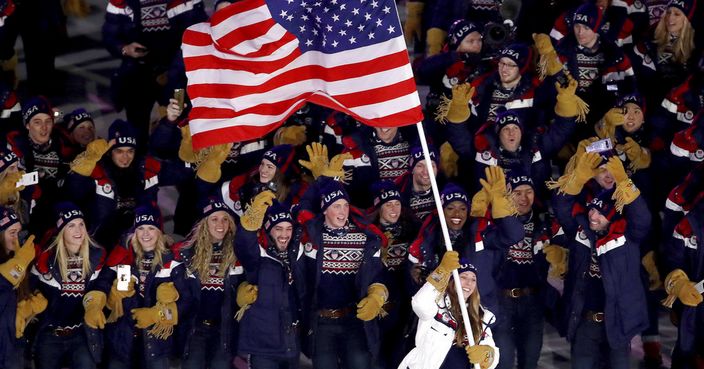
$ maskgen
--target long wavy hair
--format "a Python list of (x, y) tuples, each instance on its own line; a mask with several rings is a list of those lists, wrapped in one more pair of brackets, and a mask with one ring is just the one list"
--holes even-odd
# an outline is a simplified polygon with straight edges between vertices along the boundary
[[(289, 194), (291, 185), (297, 178), (287, 178), (278, 167), (272, 180), (276, 187), (276, 195), (277, 201), (281, 202), (285, 201)], [(252, 180), (256, 183), (260, 183), (259, 171), (258, 170), (253, 174)], [(257, 195), (253, 194), (251, 199), (247, 199), (250, 201)]]
[[(187, 247), (194, 247), (194, 255), (189, 265), (189, 269), (192, 273), (196, 273), (202, 284), (205, 283), (209, 277), (209, 266), (213, 253), (212, 243), (207, 222), (208, 217), (204, 217), (196, 224), (187, 237), (186, 243)], [(234, 237), (236, 231), (234, 221), (228, 213), (227, 217), (229, 226), (226, 234), (222, 242), (223, 248), (223, 257), (217, 273), (217, 277), (224, 277), (229, 267), (234, 264), (237, 259), (234, 253)]]
[[(475, 343), (478, 343), (482, 332), (482, 319), (483, 313), (480, 308), (480, 297), (477, 284), (477, 287), (469, 297), (466, 303), (469, 319)], [(450, 312), (457, 322), (458, 326), (455, 337), (455, 344), (461, 346), (467, 333), (466, 332), (456, 291), (454, 282), (451, 278), (446, 292), (450, 300)]]
[[(173, 241), (170, 237), (166, 235), (160, 230), (157, 239), (154, 251), (154, 257), (151, 266), (151, 272), (155, 271), (157, 266), (161, 268), (163, 265), (163, 259), (164, 255), (170, 252), (169, 248)], [(135, 231), (128, 238), (135, 254), (135, 261), (137, 266), (139, 266), (143, 258), (145, 253)]]
[[(49, 249), (56, 248), (55, 257), (55, 261), (58, 265), (62, 281), (68, 281), (68, 257), (69, 259), (68, 251), (64, 242), (64, 234), (66, 229), (64, 226), (58, 233), (48, 248)], [(91, 271), (90, 256), (90, 247), (101, 248), (90, 237), (86, 230), (85, 237), (81, 245), (78, 253), (82, 258), (82, 275), (85, 280), (89, 280)]]
[[(676, 41), (672, 46), (670, 51), (672, 52), (674, 61), (683, 64), (687, 63), (691, 56), (695, 46), (694, 41), (694, 37), (695, 31), (689, 20), (685, 18), (684, 25)], [(656, 27), (654, 34), (654, 42), (657, 46), (657, 51), (658, 55), (664, 53), (669, 46), (670, 42), (670, 36), (666, 26), (666, 12), (660, 19)]]

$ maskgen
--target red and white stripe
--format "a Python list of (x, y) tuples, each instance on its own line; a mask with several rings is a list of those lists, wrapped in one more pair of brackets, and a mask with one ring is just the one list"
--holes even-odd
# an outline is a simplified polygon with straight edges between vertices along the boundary
[(386, 127), (412, 124), (422, 120), (419, 98), (402, 36), (375, 45), (329, 54), (316, 51), (301, 52), (296, 38), (273, 20), (268, 8), (263, 0), (237, 2), (214, 14), (210, 22), (194, 25), (185, 32), (182, 46), (188, 81), (188, 90), (193, 106), (190, 116), (190, 125), (195, 148), (261, 137), (275, 129), (289, 116), (308, 101), (342, 111), (369, 125)]

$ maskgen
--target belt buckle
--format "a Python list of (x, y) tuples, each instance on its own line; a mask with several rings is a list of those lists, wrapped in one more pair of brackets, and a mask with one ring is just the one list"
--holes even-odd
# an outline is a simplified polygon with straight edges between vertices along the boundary
[(55, 328), (54, 331), (54, 335), (58, 337), (65, 337), (69, 335), (72, 331), (72, 329), (64, 328)]
[(600, 312), (596, 312), (598, 313), (594, 313), (592, 317), (594, 322), (601, 323), (604, 321), (604, 313)]
[(329, 309), (329, 318), (332, 319), (337, 319), (341, 317), (341, 309)]
[(521, 296), (521, 289), (519, 288), (512, 288), (509, 292), (509, 296), (512, 298), (517, 298)]

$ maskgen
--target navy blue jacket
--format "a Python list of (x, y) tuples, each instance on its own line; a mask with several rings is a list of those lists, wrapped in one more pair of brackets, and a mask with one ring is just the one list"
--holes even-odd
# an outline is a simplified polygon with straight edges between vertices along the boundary
[[(90, 275), (84, 276), (85, 280), (84, 291), (78, 296), (65, 297), (65, 294), (74, 294), (62, 290), (63, 283), (59, 268), (55, 259), (56, 248), (46, 250), (40, 254), (35, 265), (32, 269), (30, 282), (33, 287), (38, 289), (48, 301), (47, 309), (40, 315), (39, 332), (58, 328), (62, 322), (69, 320), (74, 324), (82, 324), (91, 355), (95, 362), (100, 362), (103, 348), (103, 335), (101, 330), (91, 328), (82, 322), (84, 313), (82, 303), (83, 296), (89, 291), (98, 290), (107, 294), (111, 286), (98, 278), (104, 264), (105, 252), (101, 247), (90, 246)], [(71, 307), (66, 306), (67, 300), (71, 300)]]
[(563, 195), (554, 196), (554, 207), (557, 218), (564, 231), (569, 251), (569, 264), (563, 297), (565, 301), (566, 310), (563, 323), (567, 329), (567, 336), (570, 341), (574, 340), (578, 325), (583, 318), (586, 292), (587, 278), (592, 250), (596, 249), (605, 295), (605, 325), (607, 340), (612, 347), (621, 347), (628, 344), (633, 336), (641, 333), (648, 325), (648, 320), (644, 284), (641, 278), (641, 259), (640, 244), (647, 235), (651, 220), (650, 212), (644, 200), (640, 196), (630, 204), (624, 207), (623, 218), (616, 219), (610, 224), (608, 234), (600, 237), (590, 229), (586, 209), (576, 203), (577, 196)]
[[(315, 342), (314, 338), (318, 319), (317, 291), (322, 271), (323, 253), (323, 233), (324, 217), (321, 213), (315, 217), (306, 206), (297, 217), (304, 225), (304, 234), (301, 242), (304, 246), (306, 278), (306, 285), (310, 287), (310, 292), (306, 294), (304, 309), (307, 314), (304, 318), (304, 330), (310, 334), (305, 338), (310, 343)], [(355, 282), (358, 293), (358, 301), (367, 296), (368, 287), (374, 283), (383, 283), (383, 267), (380, 257), (380, 250), (382, 243), (387, 241), (379, 229), (372, 225), (367, 223), (360, 211), (350, 206), (349, 221), (355, 224), (367, 236), (362, 263), (355, 278)], [(375, 357), (379, 351), (379, 331), (377, 319), (363, 323), (369, 349)]]
[(238, 351), (242, 353), (277, 358), (297, 358), (300, 354), (300, 321), (303, 315), (302, 304), (306, 287), (303, 266), (303, 249), (300, 245), (300, 232), (295, 231), (288, 248), (288, 262), (290, 266), (290, 276), (286, 268), (276, 255), (274, 241), (262, 230), (258, 233), (239, 228), (237, 232), (235, 242), (235, 249), (239, 259), (245, 269), (248, 283), (258, 285), (258, 295), (256, 300), (245, 313), (240, 322)]
[[(675, 269), (681, 269), (686, 273), (690, 280), (696, 283), (704, 279), (704, 248), (699, 246), (704, 238), (704, 203), (701, 202), (685, 216), (676, 227), (664, 253), (666, 268), (668, 273)], [(704, 333), (702, 329), (704, 325), (704, 304), (700, 304), (696, 307), (690, 307), (682, 304), (678, 302), (674, 307), (678, 310), (681, 309), (678, 333), (678, 340), (679, 346), (684, 352), (701, 351), (704, 340)]]
[[(237, 288), (243, 279), (243, 269), (239, 261), (235, 261), (235, 265), (229, 267), (224, 279), (224, 296), (221, 308), (221, 320), (219, 329), (220, 337), (220, 343), (224, 351), (230, 353), (235, 353), (237, 349), (238, 325), (235, 319), (233, 318), (237, 310), (236, 299), (236, 294)], [(183, 352), (184, 358), (188, 356), (189, 352), (190, 340), (196, 329), (196, 319), (198, 315), (194, 308), (194, 313), (182, 320), (179, 319), (177, 345), (177, 352)], [(183, 263), (188, 266), (192, 258), (195, 254), (194, 246), (188, 248), (183, 242), (179, 242), (172, 247), (175, 260)], [(201, 285), (199, 277), (194, 273), (195, 278), (188, 278), (189, 284), (190, 294), (193, 298), (193, 306), (200, 306), (201, 298)], [(226, 244), (222, 247), (228, 247)]]
[(3, 277), (0, 277), (0, 368), (5, 368), (5, 364), (8, 362), (8, 358), (14, 357), (13, 353), (19, 346), (20, 340), (16, 338), (15, 331), (16, 325), (15, 323), (18, 299), (17, 291), (9, 281)]
[[(130, 271), (137, 281), (134, 286), (137, 291), (132, 297), (127, 297), (122, 300), (124, 315), (115, 322), (107, 324), (105, 328), (105, 335), (113, 354), (117, 355), (122, 362), (130, 362), (133, 354), (143, 354), (145, 359), (151, 359), (173, 354), (175, 336), (171, 336), (165, 340), (159, 339), (147, 333), (148, 329), (142, 329), (143, 347), (135, 351), (135, 335), (139, 329), (135, 327), (136, 322), (132, 318), (130, 312), (133, 308), (151, 307), (156, 304), (156, 289), (162, 283), (173, 282), (179, 294), (177, 305), (179, 321), (184, 320), (191, 314), (192, 300), (188, 286), (185, 265), (175, 260), (169, 251), (162, 256), (163, 267), (156, 266), (155, 271), (149, 273), (144, 281), (140, 280), (139, 270), (131, 243), (123, 242), (112, 250), (99, 277), (111, 285), (117, 276), (117, 265), (131, 265)], [(139, 294), (140, 284), (144, 284), (144, 298)]]

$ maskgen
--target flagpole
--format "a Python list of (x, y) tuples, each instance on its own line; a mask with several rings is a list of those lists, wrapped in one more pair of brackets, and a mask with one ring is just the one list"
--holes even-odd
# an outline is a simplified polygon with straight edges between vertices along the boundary
[[(425, 163), (430, 177), (433, 195), (437, 210), (445, 245), (447, 251), (452, 251), (452, 245), (441, 201), (440, 194), (430, 158), (430, 154), (422, 122), (418, 122), (416, 125), (419, 135), (421, 144), (425, 159)], [(457, 268), (452, 273), (456, 292), (460, 302), (460, 308), (464, 325), (466, 329), (468, 342), (470, 346), (475, 345), (472, 327), (469, 322), (469, 318)], [(474, 364), (475, 369), (479, 369), (479, 364)]]

